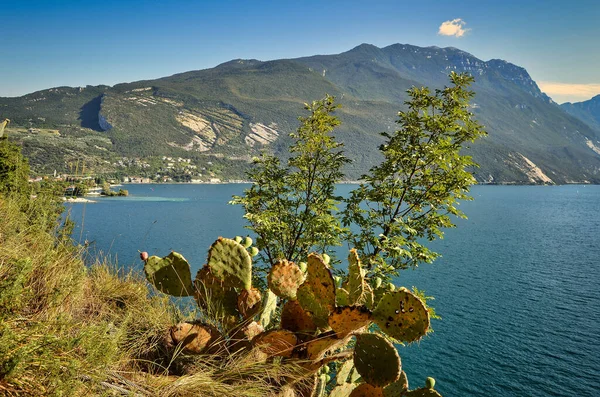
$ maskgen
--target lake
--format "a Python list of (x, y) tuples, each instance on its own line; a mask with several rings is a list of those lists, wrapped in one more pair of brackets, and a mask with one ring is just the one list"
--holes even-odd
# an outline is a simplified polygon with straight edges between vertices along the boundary
[[(409, 287), (415, 286), (436, 298), (431, 302), (442, 319), (432, 321), (434, 332), (419, 343), (399, 349), (411, 388), (422, 387), (427, 376), (436, 378), (436, 389), (445, 396), (600, 396), (600, 186), (476, 186), (471, 190), (475, 200), (460, 205), (470, 219), (457, 221), (458, 228), (447, 230), (445, 238), (429, 245), (443, 256), (432, 264), (402, 272), (397, 283)], [(96, 204), (68, 204), (72, 218), (78, 223), (73, 235), (75, 241), (88, 242), (91, 252), (102, 252), (116, 259), (122, 267), (142, 269), (137, 250), (163, 257), (173, 249), (186, 257), (195, 271), (204, 264), (208, 247), (219, 236), (230, 237), (247, 234), (240, 207), (227, 204), (233, 194), (241, 194), (246, 185), (127, 185), (130, 197), (98, 199)], [(339, 190), (346, 193), (352, 186), (342, 185)]]

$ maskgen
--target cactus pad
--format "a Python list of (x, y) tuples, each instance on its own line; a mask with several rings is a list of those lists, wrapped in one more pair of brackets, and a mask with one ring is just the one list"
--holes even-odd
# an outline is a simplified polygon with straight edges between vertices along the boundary
[(431, 377), (427, 377), (429, 378), (426, 378), (426, 387), (430, 389), (433, 389), (435, 385), (435, 379)]
[(345, 307), (338, 307), (330, 314), (328, 322), (332, 329), (332, 330), (336, 332), (338, 338), (344, 338), (349, 334), (369, 325), (371, 321), (371, 312), (364, 306), (349, 306)]
[(308, 359), (314, 361), (319, 360), (329, 351), (335, 348), (340, 347), (346, 344), (348, 342), (344, 339), (340, 339), (333, 335), (322, 334), (328, 336), (321, 336), (320, 334), (318, 338), (311, 341), (306, 344), (306, 354)]
[(355, 388), (350, 394), (349, 397), (384, 397), (383, 390), (382, 388), (373, 386), (369, 384), (365, 383)]
[(252, 317), (260, 311), (261, 307), (262, 296), (259, 290), (255, 288), (247, 289), (242, 290), (238, 296), (237, 301), (237, 307), (239, 311), (245, 319)]
[(221, 237), (213, 243), (209, 250), (208, 259), (208, 265), (211, 269), (214, 275), (229, 285), (238, 288), (250, 289), (252, 278), (252, 263), (250, 255), (246, 249), (239, 243), (233, 240)]
[(277, 308), (277, 296), (269, 289), (265, 292), (265, 296), (263, 305), (259, 320), (259, 322), (263, 327), (267, 327), (269, 325), (272, 316), (275, 312)]
[(402, 371), (399, 379), (384, 388), (384, 397), (395, 397), (402, 396), (408, 389), (408, 380), (405, 372)]
[(425, 387), (426, 388), (422, 388), (409, 391), (404, 394), (405, 397), (442, 397), (438, 392), (433, 389), (432, 389)]
[(238, 297), (236, 292), (233, 287), (225, 285), (225, 283), (215, 276), (209, 267), (205, 266), (197, 272), (197, 274), (194, 282), (196, 289), (195, 297), (200, 307), (210, 312), (227, 316), (235, 316), (238, 314), (237, 307), (237, 301)]
[(275, 356), (290, 357), (293, 349), (297, 342), (297, 339), (293, 332), (285, 330), (272, 330), (267, 332), (259, 334), (252, 340), (252, 344), (259, 349), (270, 356)]
[(339, 306), (350, 306), (350, 298), (349, 294), (347, 290), (343, 288), (337, 288), (336, 291), (336, 305)]
[(354, 364), (352, 360), (348, 360), (345, 362), (338, 368), (336, 378), (336, 383), (337, 385), (341, 385), (345, 384), (348, 380), (348, 378), (354, 366)]
[(252, 322), (241, 329), (241, 335), (243, 335), (245, 339), (251, 340), (253, 339), (258, 335), (262, 334), (265, 330), (262, 325), (261, 325), (255, 321), (252, 321)]
[(272, 266), (267, 278), (269, 287), (275, 294), (284, 299), (296, 299), (297, 290), (304, 280), (304, 275), (298, 266), (292, 262), (288, 262), (287, 260), (279, 260)]
[(313, 334), (318, 329), (313, 320), (312, 315), (303, 309), (297, 300), (290, 300), (285, 303), (282, 309), (281, 316), (281, 328), (292, 331), (299, 334)]
[(373, 319), (383, 332), (392, 337), (403, 342), (412, 342), (418, 340), (425, 335), (429, 327), (430, 321), (429, 314), (425, 305), (418, 297), (406, 289), (402, 288), (395, 291), (385, 294), (381, 299), (373, 312)]
[(152, 255), (145, 263), (144, 268), (147, 280), (154, 285), (157, 289), (166, 294), (179, 297), (184, 296), (192, 296), (194, 291), (191, 280), (191, 273), (189, 264), (181, 254), (172, 251), (168, 256), (161, 258)]
[(354, 353), (354, 365), (364, 381), (374, 386), (380, 387), (384, 387), (399, 379), (401, 371), (401, 363), (396, 348), (382, 336), (375, 334), (366, 333), (358, 335)]
[(365, 289), (364, 270), (356, 249), (352, 249), (348, 257), (348, 274), (347, 289), (349, 293), (350, 299), (350, 304), (353, 305), (357, 304), (359, 299), (364, 295)]
[(308, 274), (306, 279), (297, 292), (297, 298), (303, 308), (312, 314), (315, 324), (320, 328), (328, 328), (328, 317), (335, 307), (336, 297), (335, 287), (333, 278), (329, 269), (320, 256), (316, 254), (310, 254), (308, 257)]
[(176, 325), (171, 328), (170, 333), (171, 338), (174, 344), (177, 345), (181, 344), (184, 352), (194, 354), (199, 354), (207, 352), (213, 347), (217, 341), (221, 339), (221, 335), (215, 327), (208, 325), (183, 322)]
[(348, 397), (353, 390), (357, 386), (356, 384), (348, 383), (344, 383), (333, 388), (329, 397)]

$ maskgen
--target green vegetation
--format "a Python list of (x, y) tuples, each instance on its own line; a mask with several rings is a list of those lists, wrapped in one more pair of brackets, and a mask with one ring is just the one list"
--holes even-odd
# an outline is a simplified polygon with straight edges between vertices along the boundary
[[(245, 207), (251, 228), (258, 236), (256, 247), (252, 238), (219, 239), (209, 248), (207, 261), (193, 279), (187, 259), (175, 252), (162, 258), (141, 253), (146, 279), (157, 289), (149, 291), (141, 275), (119, 271), (102, 259), (86, 268), (80, 252), (68, 238), (73, 223), (57, 224), (61, 207), (50, 185), (32, 200), (26, 163), (18, 147), (4, 140), (0, 160), (9, 165), (0, 177), (10, 188), (0, 194), (0, 250), (0, 392), (9, 395), (105, 395), (184, 396), (188, 395), (300, 397), (317, 396), (439, 396), (430, 377), (423, 388), (410, 390), (395, 344), (417, 342), (430, 331), (430, 319), (436, 316), (421, 291), (397, 287), (388, 281), (398, 270), (436, 258), (417, 242), (417, 238), (441, 236), (443, 227), (451, 226), (449, 215), (462, 215), (454, 206), (457, 199), (463, 199), (474, 180), (464, 168), (474, 165), (469, 157), (458, 154), (463, 145), (484, 134), (468, 110), (472, 77), (451, 73), (451, 86), (430, 94), (427, 89), (412, 89), (407, 112), (400, 112), (399, 130), (385, 135), (382, 164), (374, 167), (340, 210), (341, 197), (335, 197), (334, 184), (343, 177), (342, 168), (348, 161), (332, 134), (339, 121), (332, 113), (338, 108), (330, 95), (305, 107), (309, 112), (294, 135), (286, 167), (273, 156), (264, 155), (249, 174), (258, 180), (244, 195), (233, 200)], [(345, 241), (357, 246), (349, 251), (347, 271), (334, 268), (333, 247)], [(258, 258), (263, 266), (255, 267), (252, 258)]]
[(124, 189), (120, 189), (116, 192), (112, 190), (110, 185), (107, 181), (102, 184), (102, 189), (101, 194), (105, 196), (111, 197), (118, 196), (128, 196), (129, 192), (128, 191)]

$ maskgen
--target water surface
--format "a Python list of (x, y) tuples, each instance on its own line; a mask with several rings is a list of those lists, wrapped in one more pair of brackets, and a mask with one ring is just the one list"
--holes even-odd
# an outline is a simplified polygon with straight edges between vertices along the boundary
[[(600, 186), (476, 186), (472, 192), (475, 200), (460, 205), (470, 219), (457, 221), (458, 227), (447, 231), (445, 239), (431, 244), (443, 256), (435, 262), (401, 274), (398, 283), (408, 287), (415, 286), (436, 297), (432, 303), (442, 320), (433, 322), (434, 332), (419, 343), (399, 349), (411, 388), (421, 387), (428, 375), (437, 379), (436, 388), (445, 396), (600, 396)], [(121, 266), (141, 268), (137, 250), (163, 256), (174, 250), (183, 254), (196, 270), (204, 264), (208, 246), (219, 236), (245, 235), (241, 208), (226, 204), (232, 195), (241, 193), (245, 185), (127, 185), (131, 197), (99, 199), (96, 204), (70, 204), (72, 218), (79, 223), (73, 236), (93, 249), (116, 256)], [(339, 190), (348, 191), (352, 186), (343, 185)]]

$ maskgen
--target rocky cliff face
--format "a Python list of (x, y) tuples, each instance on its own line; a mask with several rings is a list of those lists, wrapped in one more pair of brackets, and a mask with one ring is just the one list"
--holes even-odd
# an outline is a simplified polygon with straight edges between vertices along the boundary
[(590, 100), (576, 103), (567, 103), (560, 105), (565, 111), (581, 120), (596, 130), (600, 132), (600, 95), (597, 95)]

